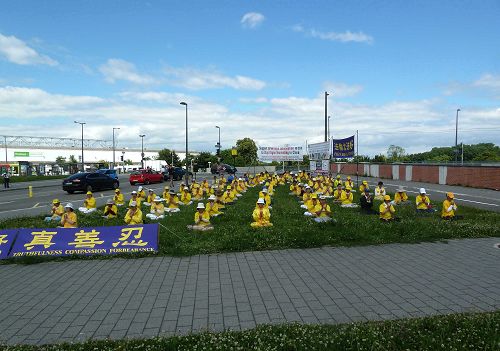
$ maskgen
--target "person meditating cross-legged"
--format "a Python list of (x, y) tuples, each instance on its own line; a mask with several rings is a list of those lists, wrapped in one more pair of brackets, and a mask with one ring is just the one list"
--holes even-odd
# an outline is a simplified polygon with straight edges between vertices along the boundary
[(265, 205), (265, 201), (263, 198), (259, 198), (257, 202), (257, 205), (252, 214), (252, 215), (254, 222), (251, 223), (251, 226), (255, 228), (258, 227), (266, 227), (274, 225), (270, 222), (270, 212), (268, 208), (267, 209)]
[(194, 220), (195, 224), (193, 225), (188, 225), (187, 228), (189, 229), (201, 231), (213, 230), (214, 228), (210, 223), (210, 215), (208, 211), (206, 209), (204, 204), (200, 202), (197, 206), (197, 212), (195, 213)]

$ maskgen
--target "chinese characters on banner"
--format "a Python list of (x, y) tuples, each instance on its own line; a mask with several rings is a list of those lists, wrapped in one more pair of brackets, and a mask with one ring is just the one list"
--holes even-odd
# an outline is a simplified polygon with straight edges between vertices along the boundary
[(286, 161), (303, 161), (303, 146), (258, 146), (258, 150), (257, 154), (259, 161), (264, 162), (271, 162), (275, 161), (279, 162)]
[(0, 259), (2, 259), (7, 258), (8, 254), (13, 243), (17, 232), (18, 232), (17, 228), (16, 230), (0, 230)]
[(355, 156), (355, 151), (354, 134), (353, 136), (343, 139), (333, 139), (333, 158), (351, 158)]
[[(123, 226), (93, 227), (89, 228), (57, 228), (35, 229), (26, 229), (12, 230), (13, 233), (17, 232), (17, 237), (8, 257), (41, 256), (91, 255), (106, 255), (122, 253), (147, 252), (158, 252), (158, 242), (159, 224), (147, 224), (145, 225)], [(4, 258), (3, 249), (0, 258)], [(0, 232), (1, 239), (3, 232)]]

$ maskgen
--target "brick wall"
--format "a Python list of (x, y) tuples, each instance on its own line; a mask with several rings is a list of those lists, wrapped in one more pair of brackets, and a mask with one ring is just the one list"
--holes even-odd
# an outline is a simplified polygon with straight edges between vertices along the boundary
[(487, 188), (500, 190), (500, 167), (459, 167), (447, 166), (447, 176), (446, 183), (449, 185), (462, 185), (480, 188)]

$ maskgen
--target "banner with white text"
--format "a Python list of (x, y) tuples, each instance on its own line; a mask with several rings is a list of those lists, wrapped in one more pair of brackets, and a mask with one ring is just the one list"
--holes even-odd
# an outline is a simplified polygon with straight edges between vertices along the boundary
[(258, 160), (262, 162), (270, 162), (277, 161), (275, 162), (290, 161), (303, 161), (303, 146), (258, 146), (258, 153), (257, 151)]
[(333, 158), (351, 158), (355, 156), (355, 149), (354, 134), (353, 136), (343, 139), (333, 139)]

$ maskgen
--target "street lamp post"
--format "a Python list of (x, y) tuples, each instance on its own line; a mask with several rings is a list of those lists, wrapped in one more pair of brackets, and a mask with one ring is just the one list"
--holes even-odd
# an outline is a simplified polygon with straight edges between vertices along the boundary
[(458, 116), (460, 109), (457, 109), (456, 112), (456, 127), (455, 144), (455, 163), (457, 163), (458, 157), (458, 143), (457, 145), (458, 137)]
[(325, 90), (325, 136), (324, 138), (326, 142), (327, 140), (327, 122), (328, 124), (327, 119), (327, 98), (329, 94)]
[(218, 162), (220, 162), (220, 152), (221, 148), (220, 133), (220, 128), (219, 126), (215, 126), (218, 130), (218, 137), (217, 150)]
[(180, 102), (180, 104), (185, 106), (185, 115), (186, 133), (185, 150), (186, 154), (185, 158), (186, 170), (186, 186), (188, 186), (189, 180), (188, 161), (188, 104), (185, 102)]
[(119, 130), (121, 128), (117, 127), (113, 127), (113, 134), (112, 132), (113, 136), (113, 159), (112, 168), (110, 169), (114, 169), (115, 167), (115, 130)]
[(8, 156), (7, 141), (7, 136), (4, 136), (4, 140), (5, 152), (5, 162), (7, 165), (8, 161)]
[(330, 132), (330, 120), (331, 116), (328, 116), (328, 139), (329, 141), (331, 137)]
[(144, 150), (143, 139), (145, 135), (143, 134), (139, 135), (140, 138), (141, 136), (141, 169), (144, 169)]
[(84, 130), (84, 126), (86, 123), (87, 122), (82, 122), (74, 121), (74, 123), (82, 125), (81, 126), (81, 162), (82, 172), (85, 172), (84, 167), (84, 133), (83, 135)]

